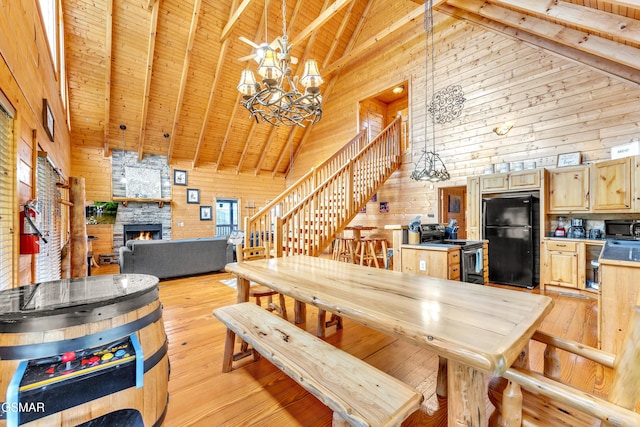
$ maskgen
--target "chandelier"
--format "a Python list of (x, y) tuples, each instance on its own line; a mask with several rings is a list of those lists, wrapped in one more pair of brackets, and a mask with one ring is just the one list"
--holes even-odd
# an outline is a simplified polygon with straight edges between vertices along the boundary
[[(411, 173), (410, 178), (417, 181), (425, 181), (436, 182), (448, 180), (450, 176), (443, 161), (436, 152), (435, 143), (435, 123), (447, 123), (460, 116), (465, 99), (461, 86), (449, 86), (436, 93), (434, 80), (435, 68), (435, 54), (433, 28), (433, 9), (432, 0), (426, 0), (425, 5), (426, 57), (425, 71), (426, 75), (425, 94), (425, 140), (421, 155), (415, 165), (415, 170)], [(429, 129), (431, 133), (432, 150), (429, 150)], [(429, 91), (431, 91), (431, 106), (428, 102)]]
[[(241, 103), (250, 113), (257, 123), (267, 122), (275, 126), (282, 124), (289, 126), (297, 125), (303, 127), (307, 124), (313, 124), (319, 121), (322, 115), (322, 99), (319, 86), (323, 83), (316, 60), (310, 59), (305, 62), (304, 72), (301, 78), (293, 77), (290, 65), (298, 61), (289, 54), (292, 47), (288, 43), (288, 38), (286, 30), (286, 0), (282, 0), (282, 10), (283, 34), (272, 43), (260, 45), (255, 55), (259, 62), (257, 72), (262, 78), (262, 85), (257, 82), (253, 73), (249, 68), (244, 70), (237, 88), (242, 95)], [(265, 0), (265, 39), (267, 39), (267, 9), (268, 1)], [(298, 82), (304, 87), (303, 92), (298, 88)]]

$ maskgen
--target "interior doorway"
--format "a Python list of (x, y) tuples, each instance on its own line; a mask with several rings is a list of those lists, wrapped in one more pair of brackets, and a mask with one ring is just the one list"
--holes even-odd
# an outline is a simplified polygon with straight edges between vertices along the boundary
[(371, 97), (364, 99), (359, 102), (359, 125), (358, 129), (366, 128), (368, 133), (368, 140), (370, 141), (374, 138), (389, 124), (396, 118), (398, 114), (402, 114), (404, 127), (406, 126), (408, 117), (408, 83), (407, 81), (391, 86), (383, 91)]
[(439, 217), (442, 223), (448, 224), (450, 220), (455, 219), (459, 227), (458, 234), (458, 239), (466, 239), (466, 192), (467, 194), (466, 186), (457, 186), (453, 187), (443, 187), (439, 189), (440, 211)]

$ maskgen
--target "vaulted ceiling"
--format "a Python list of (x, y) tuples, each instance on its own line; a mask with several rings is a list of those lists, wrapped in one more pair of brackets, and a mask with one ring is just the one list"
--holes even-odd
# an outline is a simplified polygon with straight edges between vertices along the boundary
[[(170, 164), (183, 160), (194, 166), (211, 165), (218, 170), (232, 170), (238, 173), (282, 175), (287, 173), (291, 156), (310, 134), (311, 128), (256, 124), (242, 106), (236, 86), (243, 68), (257, 66), (253, 60), (239, 60), (253, 52), (253, 47), (241, 40), (241, 35), (257, 43), (271, 41), (282, 34), (282, 1), (268, 1), (267, 21), (268, 40), (265, 36), (264, 0), (63, 0), (65, 27), (65, 45), (72, 144), (104, 149), (105, 155), (122, 148), (137, 152), (140, 159), (146, 154), (167, 155)], [(489, 1), (473, 0), (432, 0), (435, 10), (545, 48), (635, 83), (640, 83), (640, 0), (574, 0), (570, 1), (512, 0)], [(411, 21), (423, 19), (424, 1), (414, 0), (287, 0), (285, 4), (288, 37), (293, 44), (292, 55), (300, 59), (292, 73), (300, 75), (305, 58), (317, 58), (324, 80), (323, 93), (329, 93), (336, 72), (366, 59), (367, 54), (384, 45), (385, 39)], [(402, 12), (395, 23), (365, 32), (374, 36), (362, 37), (373, 3), (382, 1)]]

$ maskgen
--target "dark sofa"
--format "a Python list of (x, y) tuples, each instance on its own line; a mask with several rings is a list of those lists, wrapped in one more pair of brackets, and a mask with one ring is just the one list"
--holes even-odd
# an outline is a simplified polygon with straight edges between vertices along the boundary
[(186, 239), (176, 240), (128, 240), (126, 246), (119, 248), (119, 259), (120, 273), (137, 273), (153, 275), (161, 279), (213, 272), (223, 270), (226, 264), (233, 261), (233, 247), (227, 243), (227, 237)]

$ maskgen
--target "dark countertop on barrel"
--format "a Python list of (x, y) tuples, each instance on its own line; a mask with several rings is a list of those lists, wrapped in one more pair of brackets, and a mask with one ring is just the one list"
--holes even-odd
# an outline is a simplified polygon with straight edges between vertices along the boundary
[(112, 275), (91, 276), (83, 278), (67, 279), (45, 282), (0, 291), (0, 325), (20, 322), (28, 318), (43, 317), (69, 312), (91, 311), (98, 307), (107, 306), (130, 300), (134, 300), (147, 293), (157, 293), (158, 277), (142, 274), (118, 274)]

